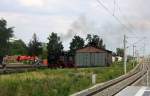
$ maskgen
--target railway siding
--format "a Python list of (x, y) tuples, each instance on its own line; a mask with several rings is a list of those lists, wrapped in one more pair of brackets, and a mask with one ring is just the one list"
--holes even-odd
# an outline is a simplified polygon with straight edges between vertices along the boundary
[(16, 64), (8, 64), (4, 70), (1, 65), (0, 68), (0, 74), (6, 74), (15, 73), (28, 72), (26, 71), (30, 72), (28, 71), (33, 71), (40, 67), (41, 68), (47, 68), (47, 66), (36, 66), (30, 65)]

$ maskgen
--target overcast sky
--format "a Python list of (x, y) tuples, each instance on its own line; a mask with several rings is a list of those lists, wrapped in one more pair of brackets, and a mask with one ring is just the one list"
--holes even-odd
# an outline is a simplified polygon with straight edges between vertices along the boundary
[[(150, 26), (150, 11), (149, 13), (150, 5), (149, 7), (150, 1), (148, 0), (101, 0), (104, 4), (110, 11), (110, 12), (120, 19), (122, 23), (132, 30), (132, 32), (127, 31), (124, 27), (114, 19), (114, 17), (109, 14), (103, 7), (98, 4), (96, 0), (0, 0), (0, 17), (5, 19), (8, 21), (8, 25), (16, 27), (14, 28), (15, 37), (24, 40), (27, 44), (35, 32), (38, 36), (40, 41), (47, 42), (48, 35), (52, 32), (56, 32), (60, 35), (64, 45), (65, 49), (68, 49), (69, 43), (74, 35), (79, 35), (85, 38), (86, 34), (90, 33), (99, 35), (103, 38), (107, 48), (114, 51), (116, 47), (122, 47), (123, 34), (127, 34), (130, 37), (134, 37), (135, 34), (140, 39), (145, 36), (147, 37), (146, 41), (147, 49), (146, 53), (150, 52), (149, 47), (149, 38), (150, 32), (149, 34)], [(138, 39), (132, 38), (128, 38), (129, 45), (137, 41)], [(142, 42), (136, 45), (138, 50), (143, 46)], [(131, 51), (132, 47), (130, 47), (129, 52)]]

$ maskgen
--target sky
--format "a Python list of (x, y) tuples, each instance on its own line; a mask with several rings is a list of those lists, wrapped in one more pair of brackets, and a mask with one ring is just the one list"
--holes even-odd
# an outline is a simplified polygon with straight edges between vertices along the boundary
[[(150, 1), (148, 0), (100, 0), (108, 9), (110, 13), (109, 13), (95, 0), (0, 0), (0, 18), (5, 18), (8, 22), (8, 27), (15, 27), (14, 30), (15, 38), (21, 39), (27, 43), (31, 40), (33, 33), (36, 33), (38, 37), (41, 42), (48, 42), (47, 38), (52, 32), (56, 32), (60, 36), (62, 41), (64, 45), (65, 50), (68, 50), (70, 41), (74, 35), (79, 35), (84, 38), (85, 38), (87, 34), (96, 34), (103, 38), (107, 49), (114, 51), (118, 47), (123, 47), (123, 35), (126, 34), (128, 38), (127, 39), (127, 45), (131, 47), (128, 48), (128, 53), (132, 53), (132, 44), (137, 41), (141, 41), (138, 43), (136, 43), (137, 49), (142, 55), (143, 51), (144, 41), (145, 40), (146, 49), (145, 53), (149, 55), (150, 49), (150, 41), (149, 37), (150, 33), (150, 11), (149, 13), (150, 5), (149, 7)], [(117, 17), (123, 25), (120, 24), (113, 16)], [(126, 30), (125, 25), (128, 29), (130, 30)]]

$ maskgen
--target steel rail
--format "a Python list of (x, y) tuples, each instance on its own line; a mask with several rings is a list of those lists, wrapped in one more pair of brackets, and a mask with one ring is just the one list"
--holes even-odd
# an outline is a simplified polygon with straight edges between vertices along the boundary
[[(110, 85), (103, 88), (92, 93), (87, 95), (88, 96), (100, 96), (98, 95), (103, 96), (113, 96), (120, 92), (120, 91), (124, 89), (128, 86), (132, 85), (133, 84), (142, 78), (143, 78), (143, 76), (148, 72), (145, 70), (148, 70), (148, 66), (145, 64), (146, 65), (142, 64), (144, 66), (140, 66), (142, 67), (142, 70), (125, 78), (125, 79), (120, 80), (117, 82), (110, 84)], [(110, 93), (108, 91), (112, 91)], [(107, 95), (106, 93), (107, 92)]]
[[(126, 87), (130, 85), (131, 85), (138, 80), (143, 77), (144, 74), (146, 74), (147, 66), (144, 66), (144, 64), (138, 64), (132, 71), (125, 75), (119, 77), (113, 80), (111, 80), (107, 82), (101, 84), (97, 84), (97, 85), (93, 87), (82, 91), (71, 95), (72, 96), (94, 96), (92, 95), (99, 96), (112, 96), (116, 94), (122, 90)], [(105, 94), (108, 93), (108, 90), (112, 91), (108, 88), (112, 88), (110, 87), (115, 86), (120, 89), (116, 90), (115, 88), (112, 89), (115, 89), (114, 92), (108, 95)], [(128, 83), (124, 85), (120, 87), (121, 86), (116, 86), (117, 84), (121, 84), (122, 82), (126, 82), (128, 80), (130, 80), (130, 82), (127, 82)], [(97, 94), (99, 95), (96, 95)], [(103, 95), (104, 94), (106, 95)]]

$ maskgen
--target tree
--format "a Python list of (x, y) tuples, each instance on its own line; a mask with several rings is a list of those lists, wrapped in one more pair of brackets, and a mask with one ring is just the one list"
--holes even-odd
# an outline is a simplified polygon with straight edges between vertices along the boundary
[(9, 53), (11, 55), (23, 55), (27, 54), (27, 47), (25, 43), (20, 39), (19, 40), (15, 40), (12, 42), (10, 42), (10, 45), (9, 50), (10, 48)]
[(74, 37), (71, 42), (70, 45), (70, 54), (71, 56), (75, 56), (75, 51), (80, 48), (83, 48), (84, 46), (84, 39), (79, 36), (74, 36)]
[(28, 54), (31, 56), (40, 56), (38, 55), (42, 54), (42, 46), (41, 42), (39, 42), (35, 33), (34, 32), (32, 40), (29, 42), (28, 47)]
[(105, 49), (105, 44), (103, 44), (103, 39), (102, 39), (97, 35), (93, 35), (93, 36), (90, 34), (88, 34), (86, 39), (88, 43), (87, 42), (87, 46), (91, 46), (100, 48)]
[(53, 64), (57, 64), (57, 62), (59, 58), (60, 54), (61, 55), (63, 51), (63, 46), (61, 40), (60, 42), (60, 37), (56, 35), (58, 34), (53, 32), (52, 32), (50, 36), (48, 38), (49, 41), (47, 45), (48, 57), (48, 67), (53, 66)]
[(2, 64), (3, 58), (7, 53), (8, 52), (9, 44), (9, 40), (12, 36), (13, 38), (13, 27), (7, 27), (7, 21), (3, 19), (1, 19), (0, 22), (0, 64)]
[(42, 59), (47, 59), (47, 43), (42, 43), (42, 50), (43, 48), (42, 53)]
[(117, 56), (119, 56), (123, 57), (124, 55), (124, 49), (122, 48), (116, 48), (116, 52)]

